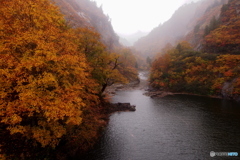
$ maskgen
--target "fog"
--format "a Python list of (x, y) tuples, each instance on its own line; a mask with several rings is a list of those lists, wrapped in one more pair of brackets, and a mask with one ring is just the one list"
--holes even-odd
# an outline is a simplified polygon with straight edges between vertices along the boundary
[(197, 0), (156, 0), (116, 0), (112, 1), (108, 0), (93, 0), (97, 2), (98, 6), (102, 6), (104, 13), (108, 15), (111, 19), (112, 24), (115, 32), (122, 34), (129, 35), (138, 32), (138, 31), (147, 32), (151, 31), (154, 28), (168, 20), (177, 9), (184, 4)]

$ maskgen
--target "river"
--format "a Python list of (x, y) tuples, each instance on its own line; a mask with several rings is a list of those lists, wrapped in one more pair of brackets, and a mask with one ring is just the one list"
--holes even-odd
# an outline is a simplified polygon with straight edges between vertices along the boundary
[[(109, 124), (105, 130), (103, 136), (95, 148), (84, 156), (78, 157), (74, 159), (85, 160), (199, 160), (216, 159), (220, 160), (229, 159), (237, 159), (240, 157), (220, 157), (210, 158), (210, 151), (221, 152), (236, 152), (240, 153), (240, 105), (232, 101), (209, 98), (205, 97), (184, 95), (176, 95), (153, 99), (147, 96), (143, 95), (146, 91), (141, 87), (122, 91), (118, 91), (112, 99), (112, 102), (129, 102), (137, 107), (135, 112), (118, 112), (111, 115)], [(140, 73), (141, 83), (146, 83), (146, 77)]]

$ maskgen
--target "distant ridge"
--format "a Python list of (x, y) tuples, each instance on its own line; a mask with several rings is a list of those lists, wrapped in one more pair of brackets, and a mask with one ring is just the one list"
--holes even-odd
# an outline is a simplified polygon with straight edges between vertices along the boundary
[(118, 34), (120, 38), (120, 43), (125, 46), (133, 46), (136, 41), (137, 41), (142, 37), (146, 36), (148, 33), (149, 32), (145, 32), (139, 31), (137, 32), (129, 35), (118, 33)]
[(193, 32), (195, 27), (200, 24), (200, 30), (203, 31), (205, 26), (208, 24), (213, 16), (219, 16), (221, 9), (222, 5), (228, 2), (227, 0), (202, 0), (200, 1), (186, 4), (180, 7), (173, 15), (168, 21), (152, 30), (148, 35), (138, 40), (134, 45), (135, 49), (143, 54), (143, 55), (153, 57), (157, 53), (161, 51), (166, 44), (170, 44), (174, 45), (178, 42), (183, 39), (188, 40), (196, 46), (200, 43), (201, 39), (196, 40), (188, 34), (190, 34)]

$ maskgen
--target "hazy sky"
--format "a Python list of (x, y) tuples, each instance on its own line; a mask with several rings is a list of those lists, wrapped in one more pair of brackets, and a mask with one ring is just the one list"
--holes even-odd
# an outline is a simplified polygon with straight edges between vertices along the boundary
[(115, 32), (125, 34), (129, 34), (134, 33), (138, 31), (150, 31), (161, 23), (162, 23), (168, 20), (172, 15), (176, 9), (177, 9), (185, 3), (190, 1), (192, 0), (92, 0), (97, 2), (97, 3), (99, 7), (102, 3), (104, 13), (108, 15), (111, 19), (112, 24), (115, 31)]

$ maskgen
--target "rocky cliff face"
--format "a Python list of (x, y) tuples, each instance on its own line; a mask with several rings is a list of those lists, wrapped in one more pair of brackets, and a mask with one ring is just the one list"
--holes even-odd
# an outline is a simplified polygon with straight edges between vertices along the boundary
[(119, 42), (119, 38), (115, 32), (114, 31), (110, 21), (109, 17), (104, 14), (102, 8), (97, 6), (96, 2), (95, 1), (85, 0), (51, 0), (59, 6), (61, 11), (65, 16), (65, 18), (71, 26), (75, 27), (84, 27), (93, 28), (98, 32), (101, 34), (102, 42), (106, 45), (109, 50), (111, 50), (115, 47), (120, 45)]
[(232, 99), (240, 103), (240, 95), (236, 94), (234, 94), (234, 86), (235, 88), (234, 84), (236, 83), (237, 79), (236, 77), (234, 80), (233, 78), (233, 80), (229, 82), (225, 82), (222, 88), (221, 93), (223, 97), (224, 98), (228, 99)]

